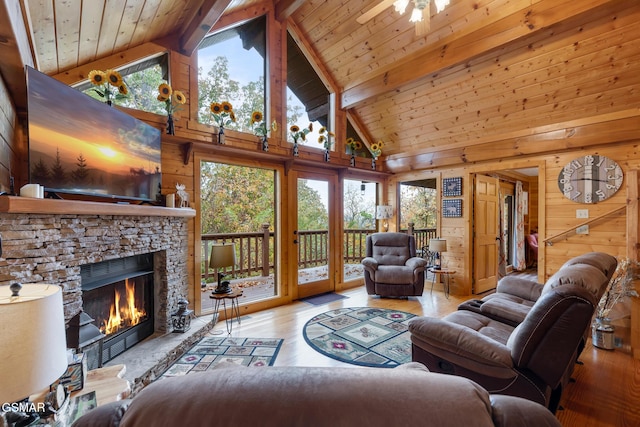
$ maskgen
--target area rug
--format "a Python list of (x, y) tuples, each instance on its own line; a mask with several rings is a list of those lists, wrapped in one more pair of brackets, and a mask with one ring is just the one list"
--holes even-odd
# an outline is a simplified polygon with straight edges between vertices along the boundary
[(343, 362), (362, 366), (385, 367), (391, 368), (411, 361), (411, 345), (407, 322), (416, 315), (400, 311), (365, 307), (342, 308), (320, 314), (314, 317), (305, 324), (303, 331), (303, 335), (307, 343), (314, 349), (324, 355)]
[(347, 298), (349, 297), (342, 295), (336, 293), (330, 292), (331, 293), (326, 293), (300, 299), (300, 301), (308, 303), (316, 306), (325, 304)]
[(223, 337), (204, 337), (168, 368), (160, 378), (179, 376), (194, 372), (208, 371), (220, 362), (230, 362), (246, 366), (268, 366), (273, 365), (284, 340), (275, 338), (245, 338)]

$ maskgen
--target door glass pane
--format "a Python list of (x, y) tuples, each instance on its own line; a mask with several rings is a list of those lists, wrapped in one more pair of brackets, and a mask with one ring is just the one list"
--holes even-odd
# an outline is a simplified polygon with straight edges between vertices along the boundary
[(298, 194), (298, 209), (297, 216), (298, 226), (297, 230), (298, 250), (298, 285), (329, 279), (328, 268), (329, 229), (328, 202), (329, 185), (327, 181), (299, 178), (297, 186)]

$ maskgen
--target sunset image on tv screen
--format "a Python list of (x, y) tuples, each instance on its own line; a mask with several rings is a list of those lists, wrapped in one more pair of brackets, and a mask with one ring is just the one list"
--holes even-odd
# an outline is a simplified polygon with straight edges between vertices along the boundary
[(41, 184), (50, 192), (85, 194), (144, 200), (155, 200), (159, 190), (161, 174), (161, 142), (159, 130), (113, 107), (95, 100), (75, 89), (32, 69), (28, 69), (28, 119), (30, 182)]

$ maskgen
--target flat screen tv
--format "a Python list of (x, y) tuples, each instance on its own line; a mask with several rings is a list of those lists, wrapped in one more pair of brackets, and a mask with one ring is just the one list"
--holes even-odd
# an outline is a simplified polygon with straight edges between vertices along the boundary
[(43, 185), (48, 195), (56, 194), (63, 198), (67, 194), (107, 197), (120, 200), (155, 201), (159, 193), (161, 180), (161, 134), (159, 130), (113, 107), (92, 98), (87, 95), (28, 66), (26, 70), (27, 82), (29, 158), (29, 182)]

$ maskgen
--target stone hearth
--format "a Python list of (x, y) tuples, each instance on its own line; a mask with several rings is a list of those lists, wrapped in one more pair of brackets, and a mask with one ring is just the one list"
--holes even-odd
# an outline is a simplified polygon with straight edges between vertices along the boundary
[[(81, 310), (82, 298), (80, 265), (145, 253), (154, 253), (155, 272), (155, 332), (171, 331), (171, 313), (177, 309), (177, 300), (188, 295), (188, 219), (194, 214), (177, 215), (175, 209), (166, 209), (167, 215), (163, 215), (165, 208), (139, 207), (140, 215), (132, 215), (135, 206), (123, 207), (124, 215), (76, 214), (67, 213), (75, 204), (84, 205), (84, 211), (100, 210), (119, 210), (113, 205), (87, 202), (49, 201), (39, 199), (44, 208), (37, 213), (10, 213), (17, 210), (11, 207), (3, 209), (6, 213), (0, 212), (0, 236), (2, 240), (2, 253), (0, 257), (0, 285), (15, 283), (52, 283), (60, 285), (63, 289), (64, 310), (67, 321)], [(37, 203), (33, 201), (23, 202), (11, 196), (10, 202), (19, 206)], [(65, 213), (43, 214), (43, 210)]]

